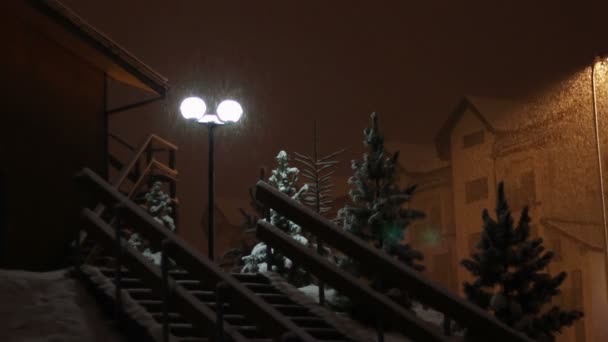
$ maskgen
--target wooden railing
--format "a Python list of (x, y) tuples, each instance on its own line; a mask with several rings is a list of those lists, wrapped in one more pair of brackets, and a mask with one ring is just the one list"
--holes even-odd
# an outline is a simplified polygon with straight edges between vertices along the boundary
[[(527, 336), (509, 327), (478, 307), (425, 278), (388, 255), (368, 245), (362, 240), (338, 227), (333, 223), (282, 193), (263, 181), (259, 181), (256, 186), (256, 198), (266, 206), (277, 211), (312, 234), (356, 260), (362, 266), (372, 271), (383, 279), (405, 291), (414, 298), (449, 317), (454, 319), (469, 330), (472, 335), (486, 341), (506, 342), (521, 341), (533, 342)], [(411, 314), (398, 307), (387, 297), (375, 292), (332, 264), (290, 240), (287, 235), (264, 221), (259, 221), (258, 226), (258, 235), (260, 239), (275, 247), (295, 262), (304, 266), (323, 280), (351, 298), (377, 310), (381, 314), (394, 321), (401, 323), (402, 331), (406, 336), (418, 341), (445, 341), (450, 339), (446, 336), (441, 336), (438, 328), (432, 329)]]
[[(125, 239), (119, 238), (120, 234), (89, 209), (84, 209), (82, 215), (86, 223), (85, 228), (89, 234), (109, 248), (116, 245), (117, 237), (120, 248), (120, 262), (115, 266), (119, 269), (125, 266), (139, 277), (156, 293), (160, 295), (165, 291), (163, 287), (163, 276), (158, 268), (145, 259), (140, 252), (131, 248)], [(186, 318), (196, 327), (204, 331), (216, 332), (218, 326), (215, 312), (208, 306), (198, 300), (181, 285), (170, 281), (172, 307)], [(239, 342), (245, 342), (249, 340), (229, 324), (223, 321), (222, 328), (223, 336), (229, 337), (230, 341)], [(118, 290), (116, 298), (122, 296), (119, 285), (115, 285)]]
[[(166, 151), (168, 154), (168, 169), (175, 170), (176, 168), (175, 161), (177, 146), (161, 138), (154, 134), (150, 134), (146, 139), (134, 153), (130, 160), (123, 168), (114, 182), (113, 185), (116, 189), (120, 189), (124, 184), (127, 179), (130, 172), (138, 166), (144, 153), (146, 157), (146, 164), (149, 165), (154, 158), (154, 153), (162, 151)], [(175, 198), (175, 184), (170, 184), (170, 194), (171, 198)], [(157, 143), (163, 147), (159, 149), (154, 148)]]
[[(150, 134), (137, 149), (116, 135), (110, 134), (108, 136), (134, 153), (127, 164), (123, 165), (117, 178), (112, 182), (112, 186), (116, 189), (120, 191), (127, 180), (131, 180), (132, 184), (131, 188), (127, 191), (129, 198), (133, 198), (143, 185), (147, 183), (151, 175), (161, 176), (168, 180), (169, 186), (169, 193), (172, 209), (175, 214), (173, 218), (175, 226), (178, 227), (178, 223), (177, 208), (179, 204), (176, 197), (176, 186), (178, 174), (176, 167), (176, 158), (177, 146), (154, 134)], [(159, 152), (167, 152), (167, 164), (162, 163), (155, 159), (155, 154)], [(100, 246), (95, 246), (85, 258), (85, 260), (89, 260), (95, 257), (100, 251)], [(101, 216), (106, 208), (103, 204), (98, 204), (94, 211), (96, 215)], [(81, 244), (86, 240), (88, 235), (86, 231), (82, 231), (79, 235), (79, 243)], [(141, 171), (141, 160), (145, 153), (146, 166), (143, 174)]]
[[(120, 191), (125, 182), (130, 179), (134, 184), (128, 192), (130, 198), (135, 195), (137, 190), (145, 183), (149, 176), (155, 172), (159, 172), (164, 176), (169, 179), (169, 195), (173, 202), (174, 213), (177, 205), (176, 196), (176, 184), (178, 174), (176, 168), (176, 158), (177, 146), (154, 134), (150, 134), (137, 149), (116, 135), (110, 134), (108, 136), (134, 153), (126, 164), (121, 164), (121, 169), (116, 179), (112, 182), (112, 186)], [(164, 164), (155, 159), (154, 156), (158, 152), (168, 152), (168, 163)], [(146, 159), (146, 168), (142, 175), (140, 162), (145, 153)], [(100, 215), (104, 212), (105, 208), (101, 203), (95, 209), (95, 214)], [(81, 237), (81, 242), (86, 236), (86, 234)], [(177, 226), (177, 217), (175, 217), (175, 222)], [(160, 144), (160, 148), (156, 146)]]
[[(228, 287), (230, 305), (241, 311), (265, 333), (270, 337), (278, 341), (283, 340), (286, 336), (290, 338), (294, 337), (301, 342), (309, 342), (316, 341), (313, 337), (284, 316), (233, 277), (223, 271), (218, 265), (203, 257), (179, 237), (166, 229), (139, 206), (118, 191), (90, 169), (84, 169), (76, 178), (82, 190), (100, 201), (107, 207), (122, 206), (122, 219), (132, 227), (136, 227), (136, 231), (142, 235), (156, 248), (164, 248), (168, 252), (164, 257), (169, 257), (182, 267), (186, 269), (191, 276), (212, 283), (223, 283)], [(90, 220), (94, 219), (86, 209), (83, 214)], [(202, 306), (196, 299), (184, 297), (185, 301), (195, 301)], [(150, 281), (159, 281), (157, 276), (156, 280), (150, 279)], [(171, 248), (165, 248), (168, 244)]]

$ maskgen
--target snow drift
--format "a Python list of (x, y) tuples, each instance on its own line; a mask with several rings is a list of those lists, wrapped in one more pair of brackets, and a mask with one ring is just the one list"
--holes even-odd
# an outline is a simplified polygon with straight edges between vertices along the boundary
[(72, 278), (66, 270), (42, 273), (0, 270), (0, 341), (11, 342), (36, 342), (47, 341), (51, 342), (114, 341), (127, 341), (114, 328), (99, 309), (95, 301), (77, 279)]

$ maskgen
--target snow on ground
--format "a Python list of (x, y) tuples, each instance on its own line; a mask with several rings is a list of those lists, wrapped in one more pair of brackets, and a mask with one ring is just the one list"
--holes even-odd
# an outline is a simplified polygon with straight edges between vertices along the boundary
[[(443, 318), (443, 314), (432, 309), (423, 307), (420, 303), (414, 302), (413, 309), (417, 316), (421, 319), (436, 326), (439, 331)], [(317, 285), (310, 285), (298, 289), (316, 302), (317, 304), (319, 300), (319, 291)], [(398, 342), (409, 341), (406, 337), (399, 333), (393, 332), (386, 332), (384, 338), (386, 342)], [(376, 332), (374, 328), (365, 326), (361, 324), (356, 323), (362, 331), (362, 333), (366, 334), (366, 338), (371, 341), (376, 341)], [(325, 296), (327, 303), (335, 303), (336, 291), (332, 289), (325, 289)]]
[(9, 342), (81, 342), (85, 341), (98, 342), (122, 342), (126, 340), (117, 333), (98, 308), (93, 297), (89, 296), (86, 289), (75, 279), (71, 278), (65, 270), (41, 273), (17, 271), (0, 270), (0, 341)]

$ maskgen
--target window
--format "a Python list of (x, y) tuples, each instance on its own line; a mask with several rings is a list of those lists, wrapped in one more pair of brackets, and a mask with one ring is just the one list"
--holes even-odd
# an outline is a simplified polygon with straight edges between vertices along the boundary
[(465, 184), (466, 203), (470, 203), (476, 201), (486, 199), (488, 198), (488, 182), (487, 177), (483, 177), (470, 181)]
[(478, 131), (473, 133), (467, 134), (463, 136), (463, 148), (467, 148), (481, 144), (484, 142), (484, 131), (482, 130), (483, 131)]

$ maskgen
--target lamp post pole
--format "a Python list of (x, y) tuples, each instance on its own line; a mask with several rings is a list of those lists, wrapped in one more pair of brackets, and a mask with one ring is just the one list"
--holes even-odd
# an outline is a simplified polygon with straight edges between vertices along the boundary
[(188, 97), (181, 102), (180, 109), (181, 113), (184, 118), (188, 120), (192, 120), (208, 127), (208, 227), (208, 257), (210, 261), (214, 261), (215, 255), (215, 166), (214, 131), (217, 126), (232, 124), (238, 122), (243, 113), (243, 109), (239, 103), (233, 100), (224, 100), (218, 106), (215, 113), (206, 113), (207, 108), (205, 103), (201, 98), (195, 97)]
[(215, 206), (214, 202), (215, 194), (215, 185), (214, 162), (215, 157), (214, 148), (214, 129), (216, 124), (212, 123), (208, 123), (208, 150), (209, 148), (208, 155), (208, 204), (208, 258), (212, 261), (214, 261), (215, 225)]

